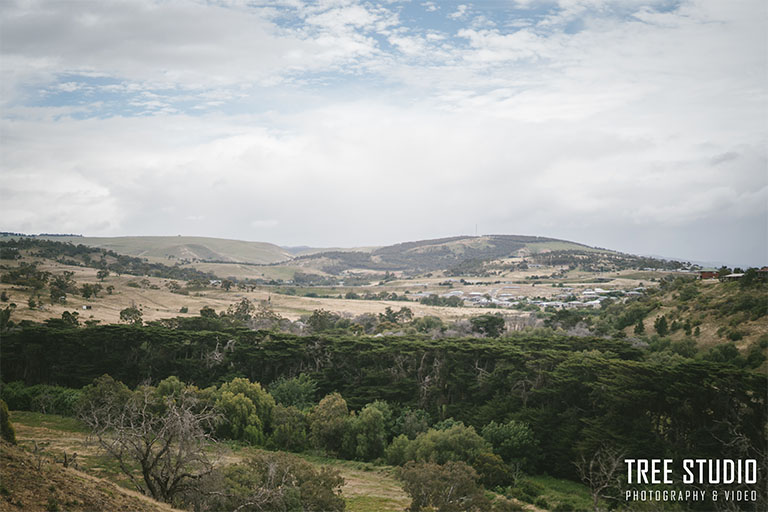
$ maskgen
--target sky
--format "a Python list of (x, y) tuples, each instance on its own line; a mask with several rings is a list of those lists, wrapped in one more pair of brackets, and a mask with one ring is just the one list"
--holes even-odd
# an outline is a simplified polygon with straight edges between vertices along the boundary
[(194, 235), (270, 242), (286, 246), (366, 246), (465, 234), (523, 234), (555, 237), (633, 253), (739, 265), (768, 265), (768, 4), (762, 0), (510, 0), (460, 1), (260, 0), (11, 1), (0, 2), (0, 230), (30, 233), (78, 233), (91, 236), (152, 235)]

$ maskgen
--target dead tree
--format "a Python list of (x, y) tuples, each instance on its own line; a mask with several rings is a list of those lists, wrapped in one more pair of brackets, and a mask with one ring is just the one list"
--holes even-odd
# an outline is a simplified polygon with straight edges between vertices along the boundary
[(615, 449), (603, 446), (594, 453), (589, 461), (583, 456), (575, 464), (582, 480), (590, 489), (593, 500), (593, 505), (595, 512), (600, 512), (599, 499), (612, 499), (616, 497), (615, 492), (621, 487), (621, 470), (623, 466), (624, 454)]
[[(175, 495), (194, 485), (196, 481), (213, 470), (213, 462), (205, 450), (212, 441), (209, 434), (219, 418), (215, 411), (199, 402), (191, 392), (184, 390), (172, 396), (161, 397), (155, 388), (143, 385), (133, 392), (106, 376), (86, 393), (86, 401), (80, 412), (81, 419), (88, 425), (101, 448), (116, 459), (120, 467), (139, 491), (156, 499), (170, 503)], [(136, 474), (136, 467), (142, 475), (140, 479)]]

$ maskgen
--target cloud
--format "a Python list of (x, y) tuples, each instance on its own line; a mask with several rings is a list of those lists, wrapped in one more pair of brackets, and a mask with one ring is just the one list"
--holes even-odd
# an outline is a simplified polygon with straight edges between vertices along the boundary
[[(419, 25), (406, 4), (349, 1), (196, 3), (143, 1), (109, 4), (2, 4), (2, 53), (2, 217), (9, 231), (81, 232), (96, 235), (185, 233), (262, 240), (289, 245), (365, 245), (474, 232), (476, 222), (482, 231), (549, 235), (626, 250), (703, 259), (744, 258), (755, 263), (765, 255), (767, 109), (765, 27), (757, 1), (729, 5), (707, 0), (679, 3), (572, 1), (520, 4), (514, 14), (461, 3), (441, 24)], [(728, 244), (704, 244), (709, 225), (726, 230)], [(431, 3), (414, 6), (423, 15)]]

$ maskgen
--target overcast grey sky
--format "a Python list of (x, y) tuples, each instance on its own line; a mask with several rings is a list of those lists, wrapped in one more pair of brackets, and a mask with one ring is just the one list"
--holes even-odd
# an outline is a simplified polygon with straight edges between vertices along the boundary
[(72, 232), (95, 236), (184, 234), (267, 241), (283, 245), (363, 246), (478, 232), (552, 236), (630, 252), (736, 264), (768, 264), (768, 59), (768, 9), (764, 0), (620, 1), (593, 0), (383, 1), (333, 0), (225, 1), (58, 1), (0, 2), (1, 142), (0, 231)]

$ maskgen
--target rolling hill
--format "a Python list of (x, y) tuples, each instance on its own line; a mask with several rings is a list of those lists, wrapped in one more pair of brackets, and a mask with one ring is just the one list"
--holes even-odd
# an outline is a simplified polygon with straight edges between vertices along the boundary
[(294, 263), (301, 266), (315, 268), (331, 273), (338, 273), (344, 270), (357, 269), (388, 271), (409, 271), (413, 272), (432, 271), (450, 268), (469, 260), (489, 260), (542, 252), (570, 250), (589, 251), (594, 249), (583, 244), (543, 237), (515, 235), (485, 235), (483, 236), (461, 236), (401, 243), (374, 249), (370, 251), (341, 251), (337, 250), (321, 251), (301, 255), (295, 258)]
[(109, 249), (121, 254), (157, 260), (190, 260), (232, 262), (242, 262), (258, 264), (268, 264), (288, 260), (292, 257), (289, 252), (271, 243), (203, 237), (173, 236), (90, 237), (39, 236), (42, 238), (100, 248)]

